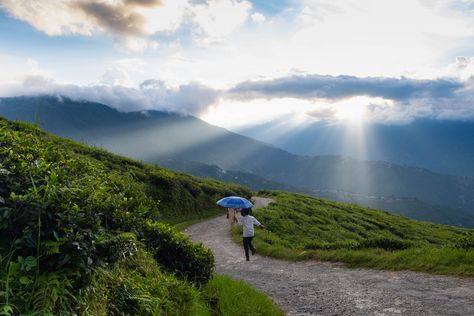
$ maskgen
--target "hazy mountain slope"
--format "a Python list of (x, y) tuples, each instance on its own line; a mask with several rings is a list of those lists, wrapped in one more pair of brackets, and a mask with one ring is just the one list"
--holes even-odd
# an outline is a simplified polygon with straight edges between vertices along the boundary
[[(322, 122), (315, 123), (304, 126), (289, 126), (283, 122), (273, 122), (243, 129), (238, 133), (266, 142), (293, 153), (301, 155), (343, 155), (368, 160), (379, 160), (412, 166), (422, 167), (442, 173), (464, 176), (474, 176), (474, 122), (429, 120), (425, 119), (399, 125), (393, 124), (366, 124), (363, 129), (356, 131), (344, 124), (329, 124)], [(356, 138), (348, 140), (348, 136), (359, 133), (364, 135), (364, 142), (360, 144)], [(274, 128), (275, 124), (280, 127), (276, 133)]]
[(224, 170), (216, 166), (193, 161), (180, 161), (173, 159), (159, 160), (159, 165), (168, 168), (191, 174), (199, 177), (210, 178), (229, 183), (237, 183), (248, 187), (254, 190), (259, 190), (263, 188), (273, 190), (300, 191), (303, 189), (298, 189), (290, 186), (265, 179), (254, 174), (238, 171)]
[[(382, 162), (368, 162), (335, 156), (297, 156), (271, 146), (208, 124), (194, 117), (153, 111), (142, 113), (122, 113), (101, 104), (75, 101), (65, 98), (47, 97), (31, 98), (3, 98), (0, 103), (0, 114), (8, 118), (35, 121), (47, 130), (57, 134), (106, 148), (114, 152), (151, 163), (174, 161), (177, 167), (204, 176), (210, 176), (227, 181), (243, 183), (254, 188), (280, 188), (277, 184), (283, 184), (288, 190), (292, 189), (317, 195), (323, 192), (339, 192), (335, 197), (347, 194), (363, 196), (362, 201), (373, 200), (375, 196), (379, 201), (378, 207), (399, 211), (405, 203), (385, 203), (392, 198), (416, 199), (426, 206), (419, 210), (411, 202), (406, 204), (408, 210), (414, 212), (411, 217), (429, 220), (443, 218), (442, 223), (463, 223), (474, 226), (474, 178), (458, 177), (434, 173), (425, 169), (413, 168)], [(210, 165), (204, 168), (194, 165), (191, 169), (189, 161)], [(436, 216), (424, 217), (425, 212), (436, 212)], [(231, 170), (240, 174), (222, 176)], [(217, 166), (221, 171), (211, 166)]]

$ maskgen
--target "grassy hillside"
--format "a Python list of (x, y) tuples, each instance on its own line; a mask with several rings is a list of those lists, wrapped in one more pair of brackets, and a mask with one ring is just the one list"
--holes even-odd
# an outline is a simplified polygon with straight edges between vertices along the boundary
[(202, 212), (216, 212), (223, 211), (215, 205), (215, 200), (224, 195), (237, 194), (249, 197), (251, 193), (248, 189), (238, 185), (226, 184), (210, 179), (205, 180), (143, 163), (110, 153), (104, 150), (83, 145), (79, 143), (63, 139), (40, 131), (27, 124), (15, 123), (10, 123), (0, 118), (2, 129), (16, 130), (21, 138), (25, 135), (30, 135), (18, 146), (51, 146), (54, 152), (58, 146), (61, 154), (66, 153), (78, 160), (89, 161), (94, 164), (99, 163), (105, 172), (114, 172), (123, 177), (131, 177), (133, 181), (142, 185), (145, 193), (154, 199), (160, 201), (160, 218), (173, 220), (191, 218), (197, 216), (202, 217)]
[[(251, 193), (244, 188), (196, 178), (146, 165), (43, 133), (37, 128), (24, 124), (12, 123), (0, 118), (0, 315), (207, 315), (231, 312), (215, 304), (226, 298), (213, 292), (216, 287), (222, 287), (221, 294), (236, 288), (245, 293), (251, 293), (246, 285), (230, 280), (212, 279), (214, 259), (212, 253), (201, 245), (194, 245), (186, 237), (163, 221), (175, 221), (205, 216), (219, 212), (214, 201), (223, 195), (238, 194), (247, 196)], [(262, 306), (263, 315), (273, 315), (276, 309), (265, 296), (259, 295), (257, 306)]]
[[(255, 216), (267, 226), (267, 230), (257, 230), (255, 243), (259, 253), (276, 257), (294, 260), (313, 258), (324, 260), (345, 262), (352, 266), (400, 270), (405, 269), (438, 273), (474, 276), (474, 230), (465, 229), (413, 220), (389, 213), (363, 207), (313, 198), (308, 196), (281, 192), (259, 192), (262, 195), (274, 198), (275, 202), (265, 208), (255, 210)], [(240, 242), (241, 232), (237, 228), (234, 232), (235, 241)]]

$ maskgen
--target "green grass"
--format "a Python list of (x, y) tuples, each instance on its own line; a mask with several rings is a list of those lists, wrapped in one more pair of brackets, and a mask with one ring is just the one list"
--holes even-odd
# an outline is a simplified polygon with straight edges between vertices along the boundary
[(284, 315), (283, 311), (274, 305), (272, 301), (263, 293), (254, 289), (242, 281), (238, 281), (226, 276), (216, 275), (206, 286), (203, 291), (205, 299), (212, 307), (215, 313), (214, 315), (231, 316), (247, 315), (272, 316)]
[(163, 272), (150, 255), (144, 251), (139, 251), (136, 255), (107, 269), (100, 268), (94, 273), (92, 282), (89, 286), (83, 289), (77, 299), (80, 304), (79, 309), (82, 315), (89, 316), (104, 315), (108, 313), (124, 313), (128, 315), (148, 315), (203, 316), (220, 315), (224, 316), (241, 315), (277, 316), (285, 314), (263, 293), (254, 289), (245, 283), (228, 277), (215, 274), (213, 278), (205, 285), (199, 288), (189, 286), (186, 282), (179, 280)]
[[(413, 220), (398, 215), (350, 204), (340, 203), (319, 199), (303, 195), (280, 192), (259, 192), (262, 195), (274, 198), (275, 202), (264, 208), (255, 210), (255, 217), (267, 226), (267, 230), (257, 230), (254, 243), (260, 254), (288, 260), (295, 260), (315, 259), (329, 261), (345, 262), (352, 267), (364, 267), (393, 270), (408, 270), (467, 276), (474, 276), (474, 230), (465, 229)], [(241, 243), (241, 228), (236, 227), (233, 233), (234, 241)]]

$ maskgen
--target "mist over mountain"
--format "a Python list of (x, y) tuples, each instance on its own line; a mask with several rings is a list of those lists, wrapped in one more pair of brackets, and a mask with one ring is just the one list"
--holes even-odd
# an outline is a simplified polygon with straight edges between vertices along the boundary
[[(274, 145), (295, 154), (312, 156), (321, 155), (339, 155), (352, 157), (365, 160), (380, 160), (404, 165), (421, 167), (442, 173), (464, 176), (474, 176), (474, 121), (461, 121), (433, 120), (423, 119), (400, 125), (374, 124), (366, 124), (356, 128), (363, 141), (351, 139), (350, 135), (354, 133), (354, 128), (343, 124), (331, 124), (324, 122), (313, 123), (304, 126), (288, 127), (282, 122), (274, 122), (241, 129), (237, 132), (242, 134)], [(279, 126), (279, 132), (275, 134), (275, 126)]]
[(2, 98), (0, 104), (0, 115), (10, 119), (32, 122), (55, 134), (107, 149), (146, 162), (155, 163), (201, 176), (213, 177), (225, 181), (245, 184), (254, 189), (281, 189), (303, 192), (342, 201), (350, 201), (400, 213), (413, 218), (461, 226), (474, 226), (474, 178), (440, 174), (425, 169), (408, 167), (380, 161), (364, 161), (340, 156), (326, 155), (313, 157), (296, 155), (272, 146), (209, 124), (192, 116), (156, 111), (122, 113), (102, 104), (84, 101), (74, 101), (68, 98), (44, 96), (32, 97)]

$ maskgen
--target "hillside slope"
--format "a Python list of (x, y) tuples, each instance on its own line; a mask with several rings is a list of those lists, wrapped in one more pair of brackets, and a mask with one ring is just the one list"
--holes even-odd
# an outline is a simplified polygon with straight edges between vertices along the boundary
[[(453, 274), (474, 276), (474, 230), (412, 220), (405, 217), (369, 208), (314, 198), (309, 196), (284, 192), (259, 192), (259, 194), (274, 199), (273, 203), (263, 209), (255, 210), (255, 216), (265, 224), (267, 229), (259, 232), (255, 238), (256, 247), (261, 254), (294, 260), (313, 258), (324, 260), (346, 262), (353, 266), (398, 270), (411, 270), (447, 274)], [(241, 232), (235, 229), (234, 236), (236, 241), (240, 240)]]
[[(5, 315), (35, 314), (42, 315), (207, 315), (216, 312), (209, 302), (219, 301), (222, 297), (213, 289), (217, 286), (223, 293), (233, 281), (211, 280), (214, 260), (211, 252), (201, 245), (194, 245), (183, 235), (170, 226), (158, 221), (194, 218), (217, 213), (216, 199), (223, 195), (236, 194), (247, 196), (250, 192), (246, 189), (235, 185), (226, 185), (213, 180), (204, 180), (140, 163), (47, 134), (30, 125), (8, 122), (0, 117), (0, 314)], [(263, 315), (272, 315), (278, 312), (265, 297), (256, 300), (265, 306)], [(247, 292), (246, 285), (233, 285)]]

